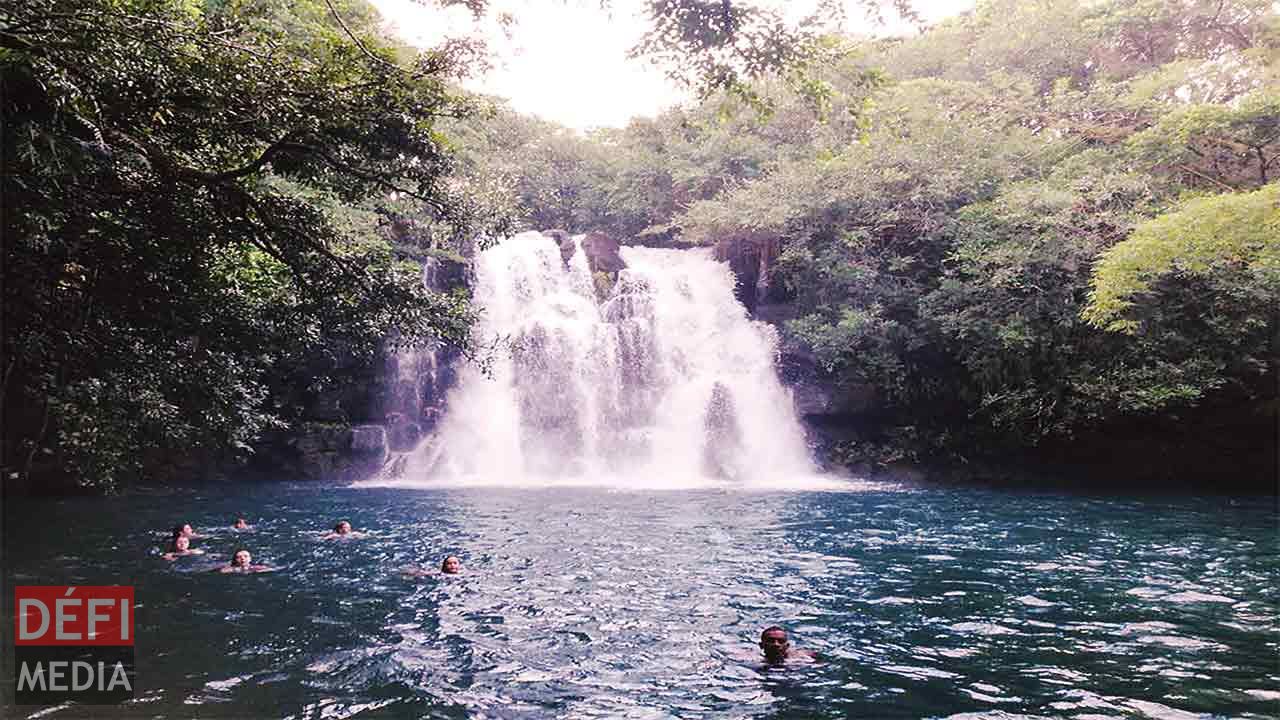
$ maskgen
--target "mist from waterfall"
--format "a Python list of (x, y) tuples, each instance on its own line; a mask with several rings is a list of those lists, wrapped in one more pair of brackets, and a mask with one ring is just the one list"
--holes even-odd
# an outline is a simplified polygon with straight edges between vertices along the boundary
[(504, 341), (486, 373), (470, 363), (461, 369), (440, 425), (405, 461), (398, 478), (383, 478), (370, 484), (421, 485), (458, 484), (536, 485), (570, 483), (679, 488), (716, 483), (752, 487), (777, 487), (816, 476), (792, 402), (775, 374), (776, 332), (768, 324), (752, 321), (734, 295), (734, 278), (726, 265), (713, 260), (708, 250), (620, 249), (626, 265), (610, 288), (598, 291), (579, 237), (567, 268), (556, 240), (532, 231), (510, 238), (477, 255), (474, 297), (484, 314), (477, 330), (481, 339)]

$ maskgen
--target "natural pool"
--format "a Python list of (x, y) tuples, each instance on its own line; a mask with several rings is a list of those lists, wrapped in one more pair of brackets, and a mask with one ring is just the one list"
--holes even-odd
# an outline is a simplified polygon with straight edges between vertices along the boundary
[[(129, 705), (92, 708), (95, 717), (380, 718), (398, 717), (969, 718), (1275, 717), (1280, 711), (1280, 541), (1274, 498), (1106, 497), (968, 489), (859, 485), (846, 492), (639, 491), (581, 488), (335, 488), (283, 484), (237, 485), (102, 499), (26, 500), (7, 504), (3, 561), (9, 584), (134, 584), (137, 601), (138, 694)], [(826, 662), (777, 671), (755, 663), (757, 633), (774, 622), (789, 627), (798, 645), (819, 651)], [(164, 529), (185, 520), (209, 536), (195, 542), (214, 555), (164, 562), (157, 553)], [(242, 545), (280, 572), (233, 577), (203, 572)], [(406, 578), (397, 570), (411, 564), (434, 565), (448, 552), (463, 558), (462, 576)], [(5, 717), (83, 717), (88, 707), (5, 708)], [(325, 541), (320, 537), (341, 517), (370, 534), (361, 540)], [(255, 528), (238, 534), (228, 527), (240, 512)]]

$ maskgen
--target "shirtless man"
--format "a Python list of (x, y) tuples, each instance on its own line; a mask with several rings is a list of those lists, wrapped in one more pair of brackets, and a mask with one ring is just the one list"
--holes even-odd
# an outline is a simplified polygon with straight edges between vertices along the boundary
[(779, 626), (772, 626), (767, 628), (762, 632), (759, 644), (764, 654), (766, 663), (770, 665), (782, 665), (788, 661), (813, 662), (818, 660), (818, 654), (812, 651), (791, 647), (787, 631)]
[(190, 536), (178, 534), (173, 539), (169, 551), (160, 556), (166, 560), (173, 561), (182, 556), (204, 554), (204, 551), (200, 549), (194, 549), (190, 547)]
[(256, 565), (252, 564), (252, 557), (248, 550), (240, 549), (235, 552), (229, 564), (216, 570), (221, 573), (256, 573), (274, 571), (276, 568), (269, 566), (260, 564)]

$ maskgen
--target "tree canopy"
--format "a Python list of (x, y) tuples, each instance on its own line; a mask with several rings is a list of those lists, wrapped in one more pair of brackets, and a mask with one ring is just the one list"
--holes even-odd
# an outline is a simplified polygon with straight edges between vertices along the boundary
[(1103, 253), (1093, 275), (1093, 291), (1083, 316), (1095, 325), (1132, 333), (1140, 321), (1127, 317), (1144, 296), (1151, 296), (1159, 279), (1175, 274), (1194, 276), (1233, 274), (1230, 284), (1245, 287), (1257, 285), (1257, 292), (1274, 299), (1280, 296), (1280, 184), (1273, 183), (1250, 193), (1220, 195), (1196, 198), (1140, 224), (1128, 237)]
[(997, 451), (1095, 434), (1122, 423), (1274, 401), (1275, 187), (1280, 115), (1275, 96), (1280, 21), (1272, 3), (1256, 0), (1111, 0), (987, 1), (914, 37), (882, 39), (827, 38), (839, 61), (793, 58), (807, 84), (776, 74), (648, 120), (579, 140), (571, 176), (579, 179), (570, 229), (713, 244), (723, 253), (763, 257), (765, 302), (784, 318), (785, 342), (810, 354), (841, 387), (874, 389), (878, 397), (874, 434), (898, 438), (887, 444), (863, 436), (848, 455), (875, 461), (908, 452), (968, 455), (976, 447)]
[[(377, 13), (360, 0), (206, 0), (29, 0), (0, 8), (0, 62), (4, 94), (4, 468), (9, 477), (62, 473), (99, 488), (155, 471), (155, 458), (181, 449), (211, 463), (245, 457), (267, 431), (305, 419), (320, 390), (342, 382), (351, 363), (371, 364), (387, 343), (448, 342), (467, 349), (472, 312), (463, 296), (425, 290), (414, 256), (470, 253), (474, 241), (527, 227), (606, 232), (630, 243), (715, 245), (722, 258), (750, 258), (759, 303), (781, 324), (787, 353), (808, 358), (839, 389), (874, 396), (866, 431), (838, 451), (843, 459), (876, 462), (930, 454), (954, 458), (1069, 440), (1152, 419), (1209, 417), (1217, 410), (1276, 402), (1277, 156), (1280, 152), (1280, 19), (1270, 0), (988, 0), (911, 38), (857, 38), (830, 33), (843, 3), (817, 2), (811, 19), (792, 25), (766, 6), (721, 0), (647, 1), (651, 30), (635, 50), (702, 90), (699, 101), (617, 129), (581, 135), (459, 90), (458, 80), (479, 62), (475, 45), (458, 41), (420, 52), (384, 36)], [(859, 7), (910, 14), (910, 3), (865, 1)], [(486, 0), (465, 0), (469, 10), (491, 12)]]
[(249, 3), (94, 2), (35, 0), (0, 10), (0, 58), (4, 81), (5, 225), (5, 467), (27, 475), (45, 468), (68, 469), (84, 483), (106, 486), (140, 471), (151, 448), (206, 448), (215, 455), (246, 453), (262, 431), (297, 414), (280, 386), (314, 383), (318, 376), (291, 377), (313, 357), (338, 346), (355, 355), (370, 355), (394, 325), (406, 343), (432, 337), (465, 344), (470, 313), (463, 301), (423, 290), (417, 268), (397, 261), (384, 241), (348, 231), (338, 210), (399, 195), (464, 236), (471, 234), (471, 200), (444, 182), (454, 164), (435, 123), (468, 110), (447, 85), (455, 57), (440, 51), (412, 55), (368, 33), (372, 16), (359, 4), (336, 11), (355, 15), (343, 30), (321, 22), (317, 6), (282, 7)]

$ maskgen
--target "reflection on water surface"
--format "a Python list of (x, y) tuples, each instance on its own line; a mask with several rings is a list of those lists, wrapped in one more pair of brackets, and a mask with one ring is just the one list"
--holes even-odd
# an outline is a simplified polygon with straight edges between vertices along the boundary
[[(966, 490), (873, 488), (841, 493), (628, 492), (599, 489), (339, 489), (280, 485), (95, 500), (28, 501), (9, 505), (5, 564), (11, 584), (136, 584), (139, 692), (132, 704), (94, 710), (102, 717), (210, 716), (319, 718), (460, 717), (877, 717), (1095, 718), (1274, 717), (1279, 707), (1277, 538), (1273, 506), (1268, 500), (1108, 499)], [(753, 644), (761, 628), (777, 622), (790, 628), (797, 644), (823, 653), (826, 663), (780, 670), (760, 667)], [(170, 563), (157, 558), (161, 530), (185, 519), (209, 536), (195, 542), (211, 554)], [(242, 546), (281, 571), (253, 577), (202, 572)], [(461, 556), (464, 573), (406, 577), (406, 566), (436, 567), (447, 553)], [(348, 541), (321, 539), (340, 517), (369, 535)], [(14, 716), (81, 717), (85, 708), (26, 709)], [(249, 517), (253, 531), (230, 530), (237, 513)]]

